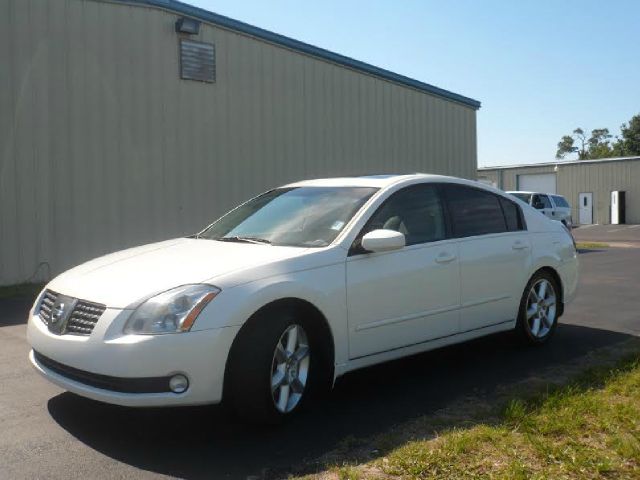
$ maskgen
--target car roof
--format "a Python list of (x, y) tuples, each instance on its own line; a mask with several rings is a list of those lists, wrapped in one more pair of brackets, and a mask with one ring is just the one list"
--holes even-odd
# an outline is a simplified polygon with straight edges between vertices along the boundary
[(506, 191), (506, 193), (511, 194), (517, 193), (528, 194), (536, 194), (547, 195), (564, 198), (563, 195), (557, 194), (548, 193), (542, 192), (522, 191)]
[(329, 178), (313, 179), (296, 182), (283, 186), (287, 188), (294, 187), (369, 187), (384, 188), (401, 183), (413, 183), (417, 181), (455, 183), (463, 183), (476, 186), (484, 186), (478, 182), (452, 177), (432, 174), (418, 173), (413, 174), (387, 174)]

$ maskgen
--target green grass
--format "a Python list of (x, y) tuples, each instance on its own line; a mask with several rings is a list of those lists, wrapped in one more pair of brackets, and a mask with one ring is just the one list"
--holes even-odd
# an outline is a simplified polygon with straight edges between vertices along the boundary
[(577, 242), (576, 245), (578, 249), (590, 249), (605, 248), (609, 247), (609, 244), (600, 242)]
[(600, 478), (640, 479), (640, 353), (618, 362), (617, 367), (600, 367), (589, 370), (570, 383), (533, 396), (515, 395), (492, 415), (481, 414), (480, 419), (454, 423), (455, 427), (429, 428), (428, 420), (418, 420), (402, 428), (411, 431), (410, 437), (373, 459), (345, 463), (317, 474), (314, 478), (349, 479), (379, 478), (426, 479), (474, 478), (499, 479), (594, 479)]
[(0, 299), (9, 298), (35, 298), (42, 289), (44, 285), (39, 283), (25, 283), (21, 284), (13, 285), (10, 286), (0, 287)]

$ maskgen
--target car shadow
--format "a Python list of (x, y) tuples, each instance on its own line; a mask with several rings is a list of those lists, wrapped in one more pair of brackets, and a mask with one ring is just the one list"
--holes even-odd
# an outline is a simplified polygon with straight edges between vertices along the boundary
[(498, 334), (468, 343), (441, 349), (351, 373), (340, 379), (326, 400), (301, 414), (285, 425), (275, 428), (257, 427), (240, 423), (220, 407), (199, 407), (156, 409), (133, 409), (103, 404), (65, 392), (48, 401), (49, 414), (59, 425), (88, 446), (109, 457), (147, 471), (187, 478), (208, 478), (285, 477), (287, 472), (336, 448), (342, 439), (364, 437), (388, 431), (392, 426), (435, 411), (463, 396), (489, 394), (497, 388), (513, 384), (545, 368), (573, 361), (598, 348), (610, 346), (629, 339), (630, 335), (580, 326), (560, 324), (553, 341), (543, 347), (533, 348), (524, 347), (509, 334)]

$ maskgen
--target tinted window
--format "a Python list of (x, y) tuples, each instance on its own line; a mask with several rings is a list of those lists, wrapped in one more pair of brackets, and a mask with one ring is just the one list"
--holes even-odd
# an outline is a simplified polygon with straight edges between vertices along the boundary
[(401, 232), (405, 235), (407, 245), (417, 244), (444, 239), (446, 235), (445, 223), (442, 203), (436, 186), (431, 185), (414, 185), (399, 191), (390, 196), (386, 201), (374, 214), (363, 231), (363, 234), (377, 229), (388, 229)]
[(503, 232), (507, 230), (505, 220), (498, 196), (480, 189), (458, 186), (450, 186), (446, 189), (447, 200), (451, 217), (453, 232), (456, 237), (463, 237)]
[(568, 208), (569, 206), (568, 202), (566, 201), (564, 197), (558, 196), (553, 196), (553, 197), (555, 204), (559, 207)]
[(528, 204), (530, 203), (531, 198), (531, 194), (527, 193), (512, 193), (510, 194), (518, 198)]
[(537, 195), (537, 196), (539, 200), (542, 204), (543, 206), (540, 208), (552, 208), (551, 202), (547, 196), (548, 195)]
[(515, 203), (504, 198), (500, 197), (499, 200), (502, 207), (508, 231), (514, 231), (523, 230), (523, 224), (519, 207)]

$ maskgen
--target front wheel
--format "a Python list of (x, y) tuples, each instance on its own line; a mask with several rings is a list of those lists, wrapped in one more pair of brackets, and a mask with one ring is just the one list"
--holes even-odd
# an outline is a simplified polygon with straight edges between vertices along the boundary
[(229, 402), (239, 416), (252, 422), (272, 424), (281, 422), (296, 413), (316, 390), (322, 377), (322, 353), (312, 323), (287, 310), (273, 309), (258, 314), (240, 334), (230, 353)]
[(547, 272), (543, 271), (535, 274), (528, 283), (521, 300), (519, 313), (516, 328), (524, 339), (531, 344), (537, 345), (545, 343), (553, 334), (557, 326), (558, 313), (559, 291), (556, 280)]

